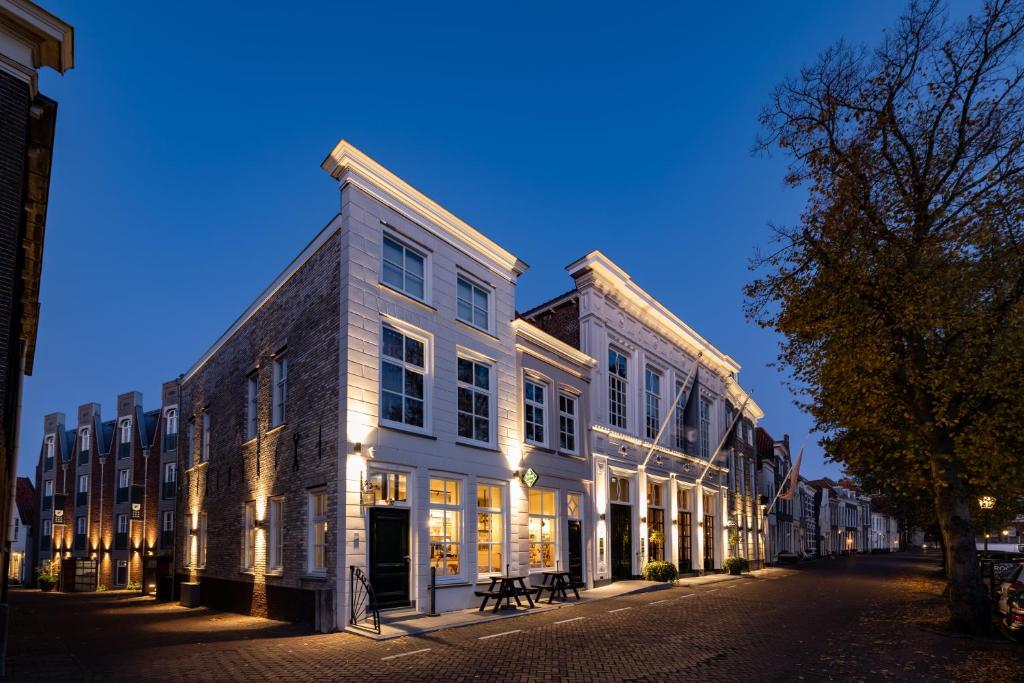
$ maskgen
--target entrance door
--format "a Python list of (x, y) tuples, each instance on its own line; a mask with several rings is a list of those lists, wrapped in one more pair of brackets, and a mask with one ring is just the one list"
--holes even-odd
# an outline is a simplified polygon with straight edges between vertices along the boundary
[(633, 578), (632, 563), (631, 520), (631, 506), (625, 505), (611, 504), (611, 533), (610, 544), (612, 572), (613, 579), (626, 580)]
[(409, 510), (392, 507), (374, 507), (370, 509), (369, 558), (369, 578), (380, 609), (409, 605), (409, 574), (410, 568), (409, 545)]
[(691, 513), (687, 511), (681, 511), (679, 514), (679, 526), (678, 559), (679, 571), (687, 573), (692, 571), (691, 517)]
[(582, 584), (583, 578), (582, 529), (580, 520), (569, 519), (568, 522), (568, 559), (569, 563), (568, 570), (573, 581)]
[(715, 517), (712, 515), (705, 515), (704, 522), (704, 571), (715, 570), (714, 551), (714, 539), (715, 533), (714, 528)]

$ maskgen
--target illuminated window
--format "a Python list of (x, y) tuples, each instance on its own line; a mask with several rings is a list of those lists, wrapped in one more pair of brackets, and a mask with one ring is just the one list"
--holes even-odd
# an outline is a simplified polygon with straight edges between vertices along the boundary
[(557, 548), (557, 524), (556, 491), (533, 488), (529, 492), (529, 513), (528, 522), (529, 544), (529, 560), (531, 570), (555, 569), (558, 557)]
[(268, 571), (279, 572), (283, 570), (283, 529), (284, 525), (283, 510), (283, 499), (278, 497), (269, 499), (268, 508), (268, 514), (269, 520), (267, 546), (268, 550), (267, 567)]
[(609, 482), (609, 501), (625, 504), (629, 504), (630, 500), (630, 484), (629, 479), (623, 477), (611, 476)]
[(561, 450), (574, 454), (578, 452), (577, 443), (577, 398), (562, 392), (559, 396), (559, 446)]
[(628, 394), (628, 379), (627, 360), (625, 354), (614, 347), (610, 347), (608, 353), (609, 391), (609, 421), (612, 426), (623, 429), (627, 428), (627, 409), (626, 398)]
[(241, 542), (241, 567), (243, 571), (253, 571), (255, 566), (256, 524), (256, 505), (255, 501), (249, 501), (243, 504), (242, 517)]
[(450, 577), (459, 575), (461, 571), (461, 544), (462, 504), (460, 492), (460, 482), (452, 479), (430, 478), (429, 505), (430, 565), (436, 569), (438, 577)]
[(367, 475), (373, 489), (375, 503), (407, 503), (407, 475), (403, 473), (391, 472), (378, 472)]
[(502, 573), (504, 567), (503, 560), (504, 556), (503, 511), (504, 486), (482, 483), (477, 485), (477, 534), (478, 556), (478, 573), (482, 575)]

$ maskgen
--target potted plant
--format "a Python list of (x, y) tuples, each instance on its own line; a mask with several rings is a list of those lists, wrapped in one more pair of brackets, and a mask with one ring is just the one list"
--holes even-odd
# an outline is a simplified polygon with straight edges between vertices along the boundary
[(747, 559), (739, 557), (731, 557), (726, 559), (724, 565), (730, 575), (739, 575), (743, 572), (749, 571), (749, 563)]
[(50, 566), (44, 564), (37, 568), (37, 583), (40, 589), (44, 592), (52, 591), (59, 581), (59, 574), (53, 571), (52, 565)]
[(678, 577), (678, 573), (674, 564), (670, 562), (656, 560), (647, 563), (644, 567), (642, 573), (644, 579), (650, 581), (669, 582), (673, 581)]

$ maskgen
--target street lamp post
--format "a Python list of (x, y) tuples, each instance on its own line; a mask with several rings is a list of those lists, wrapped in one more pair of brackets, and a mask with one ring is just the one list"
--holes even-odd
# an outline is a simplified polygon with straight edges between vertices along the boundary
[(979, 498), (979, 506), (984, 512), (984, 524), (985, 530), (984, 549), (987, 556), (988, 551), (989, 527), (989, 518), (990, 510), (994, 507), (996, 500), (993, 496), (983, 496)]

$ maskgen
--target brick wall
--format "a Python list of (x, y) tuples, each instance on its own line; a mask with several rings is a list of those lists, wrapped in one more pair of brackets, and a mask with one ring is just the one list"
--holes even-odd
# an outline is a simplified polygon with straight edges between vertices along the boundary
[[(337, 485), (339, 377), (339, 238), (336, 232), (198, 368), (184, 378), (181, 389), (181, 439), (178, 451), (180, 494), (177, 518), (178, 557), (183, 559), (184, 543), (193, 543), (188, 530), (203, 510), (207, 513), (207, 560), (205, 568), (177, 566), (179, 577), (208, 584), (201, 592), (204, 602), (225, 609), (268, 617), (296, 619), (286, 597), (290, 591), (332, 588), (335, 562), (333, 524), (328, 535), (328, 578), (316, 580), (307, 573), (308, 489), (326, 486), (331, 519), (337, 515)], [(255, 571), (241, 572), (242, 504), (256, 499), (258, 514), (262, 513), (268, 497), (283, 496), (284, 542), (283, 572), (278, 576), (266, 575), (266, 530), (258, 533)], [(282, 350), (288, 357), (287, 424), (271, 428), (273, 357)], [(258, 438), (246, 439), (247, 380), (252, 372), (258, 377)], [(209, 461), (198, 464), (202, 434), (201, 414), (206, 410), (211, 424)], [(194, 443), (186, 443), (189, 419), (196, 421)], [(195, 464), (189, 471), (185, 468), (189, 451)]]
[(539, 328), (575, 348), (580, 349), (580, 324), (579, 301), (578, 297), (573, 297), (550, 308), (543, 309), (531, 314), (527, 319)]

